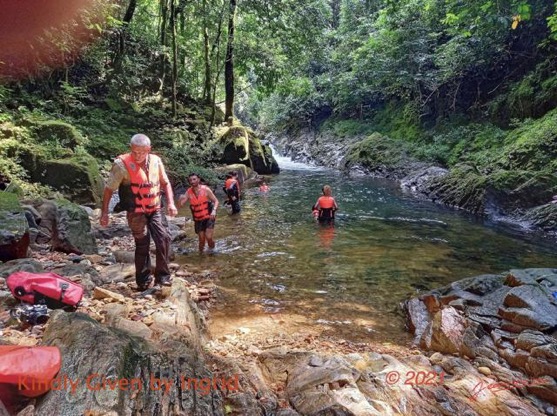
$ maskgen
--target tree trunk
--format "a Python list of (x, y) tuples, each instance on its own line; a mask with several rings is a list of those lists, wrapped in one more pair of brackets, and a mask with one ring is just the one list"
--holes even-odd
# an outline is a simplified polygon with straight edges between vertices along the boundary
[(204, 100), (208, 105), (211, 100), (211, 68), (210, 64), (209, 41), (209, 36), (207, 26), (204, 29), (204, 49), (205, 71), (204, 87), (203, 94)]
[(232, 126), (234, 114), (233, 112), (234, 96), (234, 72), (233, 55), (234, 39), (235, 17), (237, 2), (236, 0), (230, 0), (229, 7), (229, 12), (228, 35), (225, 63), (225, 121)]
[(133, 17), (137, 4), (137, 0), (130, 0), (124, 16), (122, 22), (122, 26), (118, 32), (118, 37), (117, 41), (118, 43), (113, 61), (113, 68), (115, 69), (115, 73), (121, 72), (122, 66), (123, 57), (125, 53), (125, 45), (128, 33), (128, 28), (131, 21)]
[(340, 21), (340, 11), (341, 5), (339, 0), (331, 0), (330, 3), (332, 17), (331, 24), (333, 29), (338, 29)]
[(171, 22), (172, 44), (173, 55), (172, 64), (172, 112), (174, 118), (177, 114), (177, 93), (178, 59), (178, 55), (176, 25), (176, 13), (175, 0), (171, 0)]
[[(168, 8), (168, 0), (160, 0), (161, 10), (160, 14), (161, 18), (160, 32), (161, 40), (160, 42), (163, 47), (166, 46), (167, 40), (167, 30)], [(166, 55), (164, 52), (161, 56), (160, 68), (161, 80), (161, 90), (163, 90), (165, 82), (166, 74)]]
[[(203, 30), (204, 42), (203, 46), (204, 48), (204, 58), (205, 68), (203, 97), (204, 101), (208, 104), (210, 103), (211, 91), (211, 70), (210, 61), (209, 40), (209, 36), (207, 24), (207, 20), (204, 18), (204, 26)], [(203, 13), (205, 17), (207, 14), (207, 1), (203, 0)]]

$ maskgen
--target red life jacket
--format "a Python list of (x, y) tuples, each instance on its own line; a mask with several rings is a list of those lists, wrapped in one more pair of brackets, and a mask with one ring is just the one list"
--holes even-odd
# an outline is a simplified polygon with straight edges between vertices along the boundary
[(199, 185), (199, 193), (197, 197), (191, 186), (187, 191), (190, 203), (190, 209), (191, 209), (194, 221), (200, 221), (211, 218), (210, 217), (211, 212), (210, 203), (211, 202), (208, 198), (206, 192), (206, 187), (203, 185)]
[(160, 185), (159, 174), (161, 161), (159, 157), (155, 155), (149, 155), (148, 160), (147, 173), (136, 164), (130, 153), (118, 156), (123, 162), (129, 174), (131, 190), (134, 200), (132, 204), (134, 207), (133, 212), (140, 213), (151, 213), (160, 209)]

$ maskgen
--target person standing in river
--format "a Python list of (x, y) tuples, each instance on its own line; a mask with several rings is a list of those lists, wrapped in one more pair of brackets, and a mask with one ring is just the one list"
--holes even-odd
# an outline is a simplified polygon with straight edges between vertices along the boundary
[(237, 172), (234, 171), (227, 173), (225, 183), (223, 189), (227, 196), (228, 202), (232, 209), (232, 214), (239, 213), (241, 211), (240, 202), (240, 189)]
[(217, 199), (209, 187), (200, 184), (200, 177), (195, 173), (188, 175), (188, 180), (190, 187), (184, 194), (179, 197), (179, 205), (182, 206), (189, 201), (194, 223), (194, 231), (198, 235), (199, 249), (200, 254), (204, 252), (205, 241), (211, 251), (215, 248), (215, 243), (213, 239), (214, 228), (216, 219), (216, 214), (219, 203)]
[(332, 196), (332, 191), (330, 185), (325, 185), (322, 189), (323, 196), (319, 197), (317, 201), (313, 207), (313, 212), (318, 211), (313, 215), (317, 214), (317, 219), (320, 224), (330, 225), (334, 225), (335, 212), (339, 209), (335, 199)]
[(109, 203), (114, 192), (118, 189), (120, 200), (118, 204), (119, 210), (127, 212), (127, 221), (135, 242), (135, 277), (138, 290), (143, 291), (148, 288), (152, 280), (151, 273), (150, 242), (152, 236), (156, 249), (156, 263), (154, 272), (155, 284), (166, 286), (171, 286), (171, 275), (169, 267), (170, 236), (165, 215), (162, 211), (161, 196), (161, 190), (165, 194), (167, 202), (167, 211), (169, 216), (175, 216), (177, 211), (174, 201), (173, 192), (163, 164), (159, 157), (151, 153), (151, 143), (149, 137), (143, 134), (136, 134), (130, 139), (130, 152), (119, 156), (115, 160), (104, 189), (100, 223), (103, 228), (109, 224)]

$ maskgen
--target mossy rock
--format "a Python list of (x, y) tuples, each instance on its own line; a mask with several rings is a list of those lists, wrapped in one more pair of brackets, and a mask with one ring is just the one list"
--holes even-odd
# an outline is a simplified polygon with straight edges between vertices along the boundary
[(249, 139), (249, 148), (251, 167), (253, 170), (259, 174), (277, 174), (280, 170), (278, 164), (274, 158), (270, 146), (262, 143), (260, 139), (255, 136), (252, 132), (249, 132), (248, 141)]
[(73, 202), (80, 204), (98, 206), (101, 201), (101, 197), (103, 190), (103, 183), (97, 162), (91, 155), (84, 154), (75, 156), (71, 158), (55, 160), (41, 160), (38, 165), (39, 169), (30, 173), (33, 180), (49, 186), (58, 191)]
[(222, 162), (226, 164), (243, 163), (249, 162), (249, 135), (247, 130), (245, 127), (237, 126), (229, 127), (222, 136), (220, 140), (224, 147)]
[(472, 213), (485, 214), (485, 198), (487, 186), (487, 178), (478, 172), (474, 167), (467, 165), (460, 165), (444, 176), (432, 178), (426, 186), (428, 190), (428, 197), (432, 199), (436, 202), (440, 202), (447, 205), (461, 208)]
[(232, 126), (225, 130), (220, 139), (220, 144), (224, 147), (221, 163), (230, 164), (243, 164), (251, 168), (259, 174), (270, 174), (279, 172), (278, 164), (272, 155), (270, 147), (262, 144), (252, 131), (242, 126)]
[(76, 128), (69, 124), (56, 120), (50, 120), (48, 121), (35, 122), (35, 125), (33, 129), (41, 143), (53, 143), (67, 149), (74, 150), (79, 146), (85, 145), (85, 140)]
[(363, 140), (349, 147), (344, 162), (345, 168), (349, 169), (355, 166), (360, 166), (372, 173), (378, 173), (382, 176), (400, 178), (404, 177), (416, 168), (416, 161), (408, 156), (408, 147), (406, 143), (398, 140), (391, 139), (378, 133), (374, 133)]
[(543, 229), (547, 231), (553, 231), (557, 229), (557, 204), (549, 203), (532, 209), (527, 211), (524, 217), (526, 220), (531, 221), (534, 225)]
[(459, 165), (453, 169), (445, 176), (433, 179), (427, 184), (428, 196), (436, 201), (452, 206), (458, 207), (473, 213), (484, 214), (488, 205), (492, 209), (496, 209), (507, 213), (511, 213), (518, 209), (526, 209), (546, 203), (557, 190), (557, 176), (538, 172), (522, 171), (512, 171), (498, 170), (488, 175), (481, 174), (475, 167), (468, 165)]
[(490, 174), (487, 181), (489, 194), (497, 205), (510, 212), (516, 209), (530, 208), (544, 204), (557, 192), (557, 176), (543, 172), (536, 171), (514, 170), (504, 170), (500, 169)]
[(98, 252), (96, 241), (91, 229), (91, 225), (88, 214), (84, 208), (69, 201), (64, 199), (57, 199), (53, 201), (57, 208), (59, 216), (56, 226), (58, 226), (56, 240), (56, 244), (60, 247), (53, 247), (53, 249), (68, 252), (77, 252), (88, 254), (97, 254)]
[[(23, 210), (19, 202), (17, 195), (12, 193), (4, 192), (0, 192), (0, 210), (6, 212), (18, 212)], [(3, 221), (4, 218), (5, 217), (0, 217)]]
[(28, 225), (25, 214), (16, 194), (7, 192), (0, 192), (0, 261), (7, 261), (25, 257), (30, 241), (28, 230)]
[(496, 160), (495, 164), (506, 170), (539, 171), (544, 171), (550, 173), (557, 171), (557, 109), (548, 113), (542, 118), (538, 120), (531, 120), (526, 122), (518, 128), (509, 133), (506, 139), (505, 146)]

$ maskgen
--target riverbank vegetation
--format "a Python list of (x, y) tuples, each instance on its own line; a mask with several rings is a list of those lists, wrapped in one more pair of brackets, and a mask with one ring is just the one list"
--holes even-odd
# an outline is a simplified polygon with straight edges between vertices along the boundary
[[(131, 133), (143, 131), (153, 138), (154, 148), (166, 158), (174, 182), (180, 184), (188, 170), (202, 171), (206, 177), (215, 180), (209, 168), (220, 162), (223, 148), (214, 128), (223, 123), (238, 124), (237, 118), (263, 132), (284, 132), (293, 136), (306, 129), (341, 139), (358, 137), (345, 163), (359, 162), (372, 168), (377, 158), (388, 165), (398, 150), (410, 158), (453, 169), (453, 174), (440, 179), (439, 188), (453, 189), (451, 177), (474, 184), (476, 196), (491, 192), (530, 206), (546, 201), (557, 191), (555, 174), (557, 150), (557, 88), (556, 61), (557, 15), (554, 2), (513, 0), (498, 2), (479, 0), (470, 2), (423, 0), (401, 2), (345, 0), (283, 0), (272, 2), (225, 0), (186, 2), (175, 0), (132, 0), (121, 2), (91, 0), (88, 7), (66, 22), (46, 22), (45, 33), (25, 40), (32, 46), (29, 58), (18, 66), (11, 50), (2, 56), (0, 103), (0, 175), (5, 183), (20, 183), (25, 193), (41, 191), (36, 179), (23, 162), (32, 154), (36, 165), (52, 159), (92, 155), (104, 169), (111, 158), (125, 150)], [(21, 15), (22, 37), (27, 22)], [(83, 28), (77, 36), (72, 26)]]
[(307, 53), (305, 63), (293, 70), (273, 93), (260, 100), (251, 100), (250, 112), (265, 129), (295, 136), (299, 131), (309, 130), (341, 140), (351, 136), (363, 137), (349, 152), (346, 164), (358, 163), (375, 172), (380, 164), (396, 168), (403, 155), (453, 170), (450, 175), (435, 180), (432, 186), (446, 189), (445, 202), (469, 201), (458, 205), (475, 212), (483, 212), (485, 193), (496, 194), (509, 208), (528, 207), (547, 202), (557, 190), (556, 168), (557, 144), (557, 100), (555, 3), (545, 1), (477, 1), (465, 2), (419, 0), (410, 2), (377, 2), (343, 1), (331, 10), (329, 24), (321, 34), (321, 48)]

